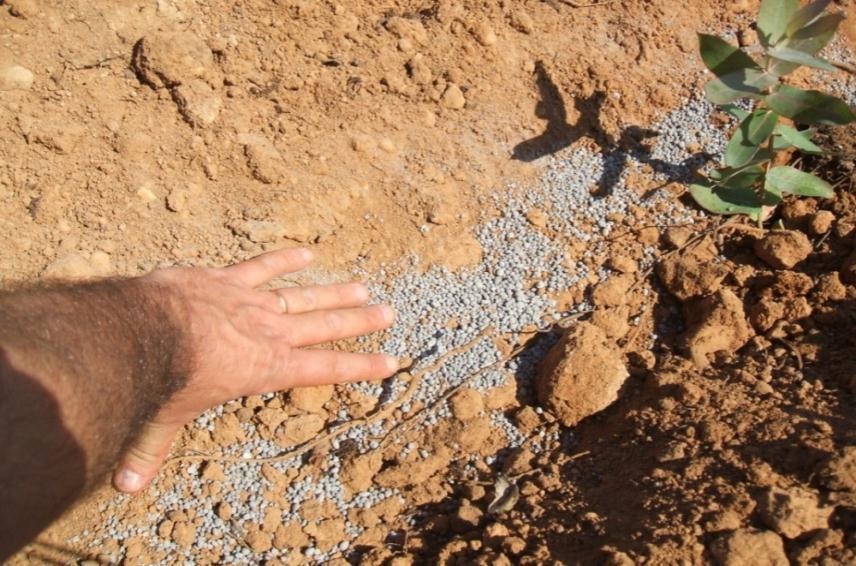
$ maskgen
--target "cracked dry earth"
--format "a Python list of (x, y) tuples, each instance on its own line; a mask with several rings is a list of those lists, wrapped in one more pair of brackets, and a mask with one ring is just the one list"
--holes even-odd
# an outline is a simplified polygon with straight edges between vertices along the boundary
[[(82, 503), (11, 561), (15, 563), (234, 564), (844, 564), (856, 562), (856, 452), (852, 324), (856, 295), (853, 128), (820, 134), (837, 158), (799, 161), (837, 186), (834, 201), (788, 201), (776, 214), (784, 230), (762, 232), (747, 222), (706, 217), (685, 200), (686, 179), (721, 152), (730, 122), (696, 95), (705, 79), (695, 52), (695, 31), (715, 31), (751, 43), (757, 2), (627, 0), (595, 6), (550, 1), (222, 1), (160, 0), (113, 2), (6, 0), (0, 3), (0, 189), (2, 196), (0, 275), (4, 281), (139, 274), (162, 265), (221, 265), (286, 245), (310, 245), (322, 261), (291, 284), (367, 278), (376, 296), (397, 306), (400, 322), (390, 333), (343, 347), (377, 348), (414, 359), (413, 368), (386, 382), (302, 390), (238, 400), (207, 412), (188, 427), (169, 466), (148, 492), (133, 498), (118, 497), (107, 486)], [(838, 2), (849, 17), (832, 55), (852, 62), (853, 4)], [(856, 85), (842, 73), (830, 84), (852, 102)]]

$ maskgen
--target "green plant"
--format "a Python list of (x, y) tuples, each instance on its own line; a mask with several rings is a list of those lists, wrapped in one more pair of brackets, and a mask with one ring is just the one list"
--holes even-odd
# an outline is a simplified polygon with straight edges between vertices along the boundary
[[(785, 194), (830, 198), (834, 191), (829, 184), (813, 175), (788, 166), (774, 164), (777, 153), (792, 148), (808, 154), (819, 154), (823, 152), (812, 140), (815, 128), (798, 129), (797, 125), (843, 125), (856, 119), (856, 115), (846, 103), (830, 95), (814, 90), (802, 90), (783, 83), (783, 78), (803, 66), (834, 72), (839, 66), (819, 58), (817, 54), (833, 37), (843, 17), (840, 13), (826, 13), (830, 0), (818, 0), (802, 7), (798, 0), (762, 0), (757, 25), (757, 33), (760, 44), (760, 56), (758, 61), (745, 51), (716, 36), (699, 34), (701, 58), (715, 77), (704, 86), (707, 98), (741, 121), (725, 149), (724, 165), (690, 187), (690, 193), (699, 205), (712, 212), (722, 214), (746, 214), (761, 223), (770, 209), (780, 202)], [(747, 111), (733, 103), (746, 97), (755, 101), (753, 110)]]

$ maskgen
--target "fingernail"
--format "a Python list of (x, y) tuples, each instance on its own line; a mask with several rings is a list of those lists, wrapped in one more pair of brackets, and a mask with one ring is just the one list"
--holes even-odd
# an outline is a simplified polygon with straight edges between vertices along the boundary
[(392, 356), (386, 356), (386, 364), (389, 372), (395, 372), (400, 368), (400, 364), (398, 359)]
[(136, 472), (126, 468), (125, 468), (118, 471), (115, 477), (115, 484), (118, 489), (124, 492), (137, 492), (142, 486), (142, 476)]
[(300, 253), (303, 259), (307, 261), (312, 259), (313, 257), (313, 253), (308, 249), (304, 248), (300, 248)]

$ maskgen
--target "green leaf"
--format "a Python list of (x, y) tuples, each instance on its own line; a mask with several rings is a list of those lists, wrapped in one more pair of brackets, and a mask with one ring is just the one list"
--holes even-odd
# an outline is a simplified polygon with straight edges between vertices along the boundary
[(778, 78), (765, 72), (752, 69), (741, 69), (712, 80), (705, 85), (705, 92), (708, 99), (717, 104), (727, 104), (737, 99), (746, 97), (761, 98), (763, 94), (763, 90), (778, 83)]
[(759, 38), (763, 46), (768, 46), (775, 45), (784, 35), (789, 23), (799, 8), (799, 0), (762, 0), (757, 25)]
[(760, 110), (752, 113), (742, 122), (727, 145), (725, 152), (725, 164), (730, 167), (741, 167), (750, 163), (760, 150), (760, 146), (772, 133), (778, 121), (779, 117), (775, 112)]
[(805, 52), (780, 45), (769, 50), (769, 55), (777, 60), (811, 67), (833, 72), (837, 71), (837, 68), (828, 62)]
[(782, 199), (777, 195), (764, 192), (764, 202), (759, 202), (758, 196), (752, 188), (725, 186), (714, 186), (705, 180), (691, 185), (689, 189), (690, 194), (698, 204), (710, 212), (727, 215), (740, 214), (746, 214), (757, 220), (763, 211), (762, 205), (769, 206), (777, 204)]
[[(832, 40), (835, 34), (837, 27), (844, 18), (840, 12), (823, 16), (808, 26), (795, 32), (793, 36), (786, 38), (780, 45), (810, 55), (815, 55)], [(777, 76), (784, 76), (799, 68), (799, 64), (778, 60), (773, 60), (773, 65), (769, 67), (769, 72)]]
[(736, 105), (732, 104), (727, 104), (722, 106), (722, 110), (730, 115), (735, 118), (741, 121), (745, 119), (749, 116), (750, 112)]
[(831, 0), (818, 0), (803, 7), (796, 12), (787, 25), (786, 35), (791, 36), (796, 32), (805, 26), (812, 23), (821, 15), (831, 2)]
[[(817, 154), (822, 154), (823, 150), (811, 141), (811, 137), (815, 131), (809, 129), (801, 132), (792, 127), (785, 124), (777, 124), (775, 131), (787, 144), (786, 148), (792, 146), (806, 153)], [(774, 149), (777, 149), (774, 144)]]
[(758, 145), (764, 142), (772, 133), (780, 117), (775, 112), (766, 110), (759, 110), (752, 113), (741, 125), (740, 129), (743, 133), (745, 139), (749, 144)]
[(758, 65), (747, 53), (716, 36), (705, 34), (698, 34), (701, 57), (705, 64), (716, 76), (720, 77), (741, 69), (750, 68), (761, 70)]
[(765, 190), (777, 194), (784, 194), (788, 193), (811, 197), (830, 198), (834, 197), (834, 191), (831, 185), (813, 175), (788, 166), (779, 166), (771, 169), (767, 174), (765, 181)]
[(838, 125), (846, 124), (856, 120), (856, 116), (846, 103), (832, 96), (814, 90), (804, 91), (784, 84), (777, 92), (767, 96), (765, 99), (767, 106), (779, 114), (792, 119), (797, 122), (809, 124)]
[(757, 165), (749, 165), (736, 168), (727, 167), (711, 171), (710, 178), (715, 181), (714, 186), (722, 185), (734, 188), (751, 188), (762, 178), (765, 173), (765, 169)]

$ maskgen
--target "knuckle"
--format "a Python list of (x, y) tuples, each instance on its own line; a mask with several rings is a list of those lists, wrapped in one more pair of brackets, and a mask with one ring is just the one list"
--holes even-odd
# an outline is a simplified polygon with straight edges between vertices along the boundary
[(318, 298), (317, 293), (310, 289), (303, 288), (301, 291), (301, 298), (305, 305), (305, 309), (309, 311), (316, 310), (318, 307)]
[(333, 312), (325, 313), (325, 324), (329, 331), (336, 334), (340, 333), (344, 327), (344, 320), (342, 315), (338, 313)]

